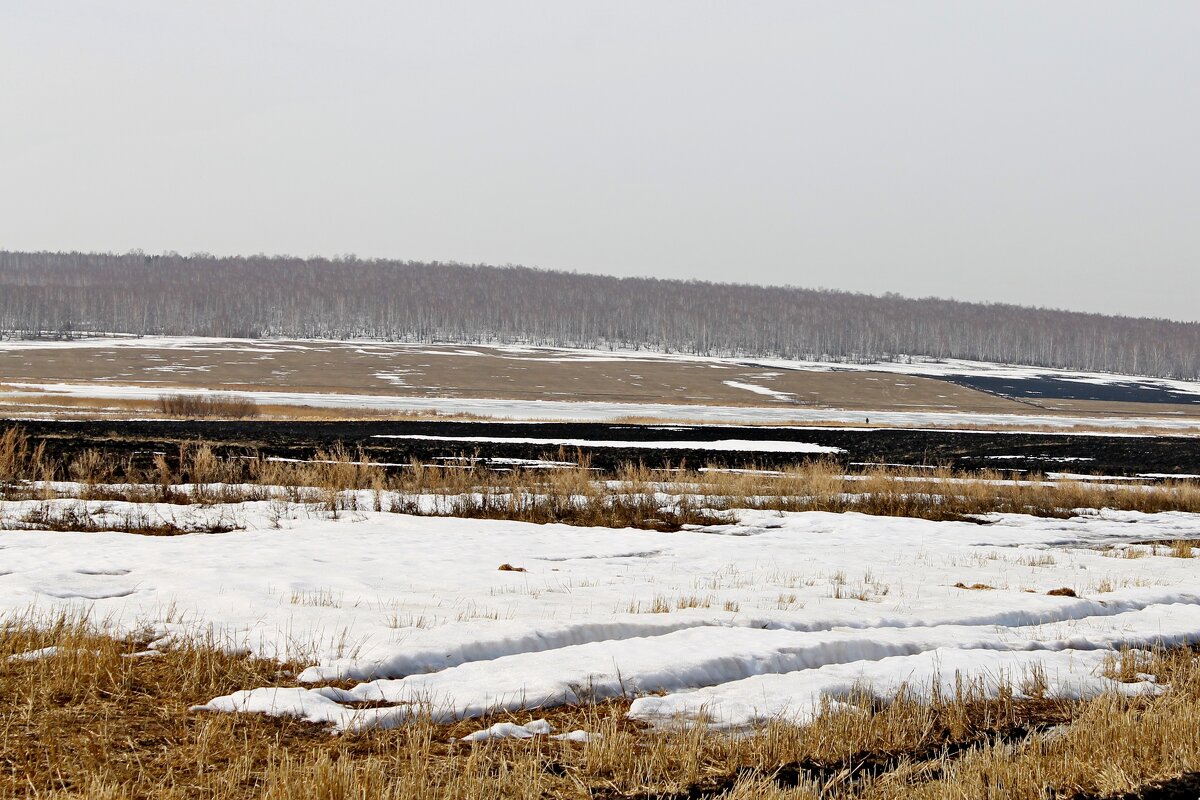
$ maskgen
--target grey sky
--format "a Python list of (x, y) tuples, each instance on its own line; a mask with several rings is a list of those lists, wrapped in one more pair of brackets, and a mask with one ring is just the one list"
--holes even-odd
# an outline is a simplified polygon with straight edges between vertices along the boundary
[(812, 286), (1001, 301), (1200, 321), (1200, 3), (948, 0), (944, 2), (703, 2), (699, 0), (476, 2), (5, 0), (0, 6), (0, 248), (318, 254), (514, 263), (604, 273)]

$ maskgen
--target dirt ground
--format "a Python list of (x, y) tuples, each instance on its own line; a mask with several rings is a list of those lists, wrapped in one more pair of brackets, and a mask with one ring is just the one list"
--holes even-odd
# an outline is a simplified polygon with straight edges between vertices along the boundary
[(637, 402), (765, 407), (805, 407), (861, 410), (947, 411), (1024, 414), (1073, 412), (1088, 415), (1117, 416), (1200, 415), (1200, 406), (1072, 400), (1021, 401), (931, 378), (855, 370), (787, 370), (725, 360), (656, 355), (607, 355), (513, 347), (371, 343), (258, 341), (190, 342), (167, 347), (123, 344), (111, 346), (27, 346), (0, 350), (0, 383), (105, 383), (173, 388), (349, 393), (386, 396)]
[[(812, 460), (833, 460), (852, 470), (868, 464), (895, 464), (1012, 471), (1019, 475), (1058, 471), (1116, 476), (1200, 474), (1200, 437), (1144, 437), (938, 431), (925, 429), (849, 429), (735, 427), (692, 425), (682, 431), (661, 426), (594, 423), (500, 423), (440, 421), (389, 421), (383, 422), (78, 420), (66, 422), (29, 420), (20, 424), (35, 441), (46, 443), (48, 455), (65, 463), (92, 447), (149, 470), (154, 453), (176, 453), (181, 442), (209, 441), (221, 455), (259, 455), (307, 460), (339, 443), (382, 464), (406, 464), (413, 459), (431, 463), (459, 464), (520, 459), (574, 460), (582, 450), (593, 468), (612, 471), (627, 463), (641, 463), (653, 468), (711, 465), (738, 468), (781, 468)], [(723, 439), (803, 442), (841, 449), (835, 454), (708, 450), (703, 443)], [(625, 447), (574, 447), (512, 442), (512, 438), (625, 441)], [(690, 449), (656, 449), (653, 442), (684, 439), (695, 443)], [(408, 436), (464, 437), (467, 441), (403, 438)]]

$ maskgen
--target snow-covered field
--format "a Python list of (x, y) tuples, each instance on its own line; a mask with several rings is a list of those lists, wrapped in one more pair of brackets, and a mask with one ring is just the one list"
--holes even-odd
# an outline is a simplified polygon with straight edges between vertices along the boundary
[[(400, 725), (419, 708), (445, 719), (624, 695), (636, 695), (630, 714), (659, 725), (702, 716), (718, 726), (742, 726), (777, 716), (800, 721), (864, 683), (885, 696), (905, 685), (918, 692), (965, 677), (986, 687), (1044, 681), (1051, 695), (1083, 696), (1100, 691), (1157, 692), (1150, 680), (1120, 685), (1103, 676), (1105, 660), (1114, 648), (1200, 641), (1200, 589), (1195, 562), (1130, 542), (1197, 538), (1200, 515), (1103, 512), (1062, 520), (997, 515), (986, 525), (844, 514), (741, 512), (737, 522), (677, 534), (345, 511), (336, 519), (311, 506), (261, 502), (215, 507), (141, 506), (141, 512), (181, 522), (219, 515), (246, 528), (232, 533), (155, 537), (118, 533), (0, 532), (0, 609), (9, 614), (81, 609), (115, 630), (147, 629), (163, 639), (207, 634), (222, 645), (311, 663), (300, 679), (312, 688), (254, 688), (210, 701), (208, 709), (295, 713), (342, 728)], [(13, 501), (0, 506), (0, 519), (12, 526), (32, 504)], [(122, 515), (123, 503), (91, 501), (88, 511)], [(359, 682), (347, 691), (325, 685), (346, 680)], [(1060, 587), (1073, 589), (1079, 597), (1047, 595)]]

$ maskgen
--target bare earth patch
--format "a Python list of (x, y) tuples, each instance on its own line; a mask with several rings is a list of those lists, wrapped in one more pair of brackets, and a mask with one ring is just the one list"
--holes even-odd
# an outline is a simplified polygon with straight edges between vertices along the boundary
[[(392, 399), (392, 407), (380, 408), (379, 403), (341, 404), (339, 409), (322, 408), (322, 403), (273, 402), (268, 394), (258, 399), (260, 415), (287, 418), (383, 418), (405, 411), (397, 400), (491, 400), (626, 404), (633, 419), (646, 404), (691, 408), (772, 409), (776, 425), (784, 411), (838, 410), (840, 424), (871, 425), (871, 413), (1018, 415), (1036, 430), (1038, 416), (1076, 415), (1103, 428), (1106, 419), (1171, 419), (1173, 428), (1193, 417), (1200, 427), (1200, 405), (1112, 401), (1011, 399), (944, 380), (898, 372), (840, 368), (834, 365), (797, 369), (724, 359), (645, 353), (624, 354), (532, 348), (356, 342), (154, 339), (39, 344), (35, 342), (0, 349), (1, 398), (9, 414), (130, 416), (158, 411), (155, 395), (207, 390)], [(92, 397), (54, 388), (61, 383), (85, 388), (102, 396)], [(114, 393), (119, 386), (151, 393), (148, 399)], [(962, 423), (987, 426), (985, 420)], [(537, 417), (532, 407), (523, 415)]]

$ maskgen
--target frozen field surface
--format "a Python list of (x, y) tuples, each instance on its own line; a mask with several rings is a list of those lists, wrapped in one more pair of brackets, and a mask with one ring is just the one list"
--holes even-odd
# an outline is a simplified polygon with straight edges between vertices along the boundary
[[(255, 688), (210, 700), (208, 709), (296, 714), (343, 728), (400, 725), (420, 708), (446, 719), (625, 695), (636, 697), (630, 714), (658, 724), (701, 716), (722, 726), (740, 726), (775, 717), (804, 720), (823, 702), (835, 702), (859, 684), (886, 695), (905, 685), (915, 692), (968, 677), (989, 691), (1010, 680), (1019, 690), (1037, 675), (1052, 695), (1083, 696), (1109, 688), (1135, 693), (1160, 691), (1152, 682), (1117, 684), (1104, 676), (1103, 663), (1113, 649), (1200, 641), (1200, 589), (1195, 562), (1131, 542), (1196, 538), (1200, 515), (1103, 512), (1062, 521), (998, 515), (985, 525), (844, 514), (742, 512), (739, 522), (676, 534), (345, 511), (337, 520), (309, 507), (265, 502), (213, 507), (142, 506), (140, 511), (185, 525), (216, 516), (247, 528), (233, 533), (155, 537), (118, 533), (0, 532), (0, 606), (7, 614), (82, 609), (112, 628), (149, 630), (160, 640), (206, 634), (222, 645), (310, 663), (300, 679), (311, 688)], [(9, 502), (0, 511), (9, 526), (25, 515), (27, 503)], [(116, 516), (126, 512), (125, 503), (91, 503)], [(1060, 587), (1072, 589), (1079, 597), (1047, 595)]]

